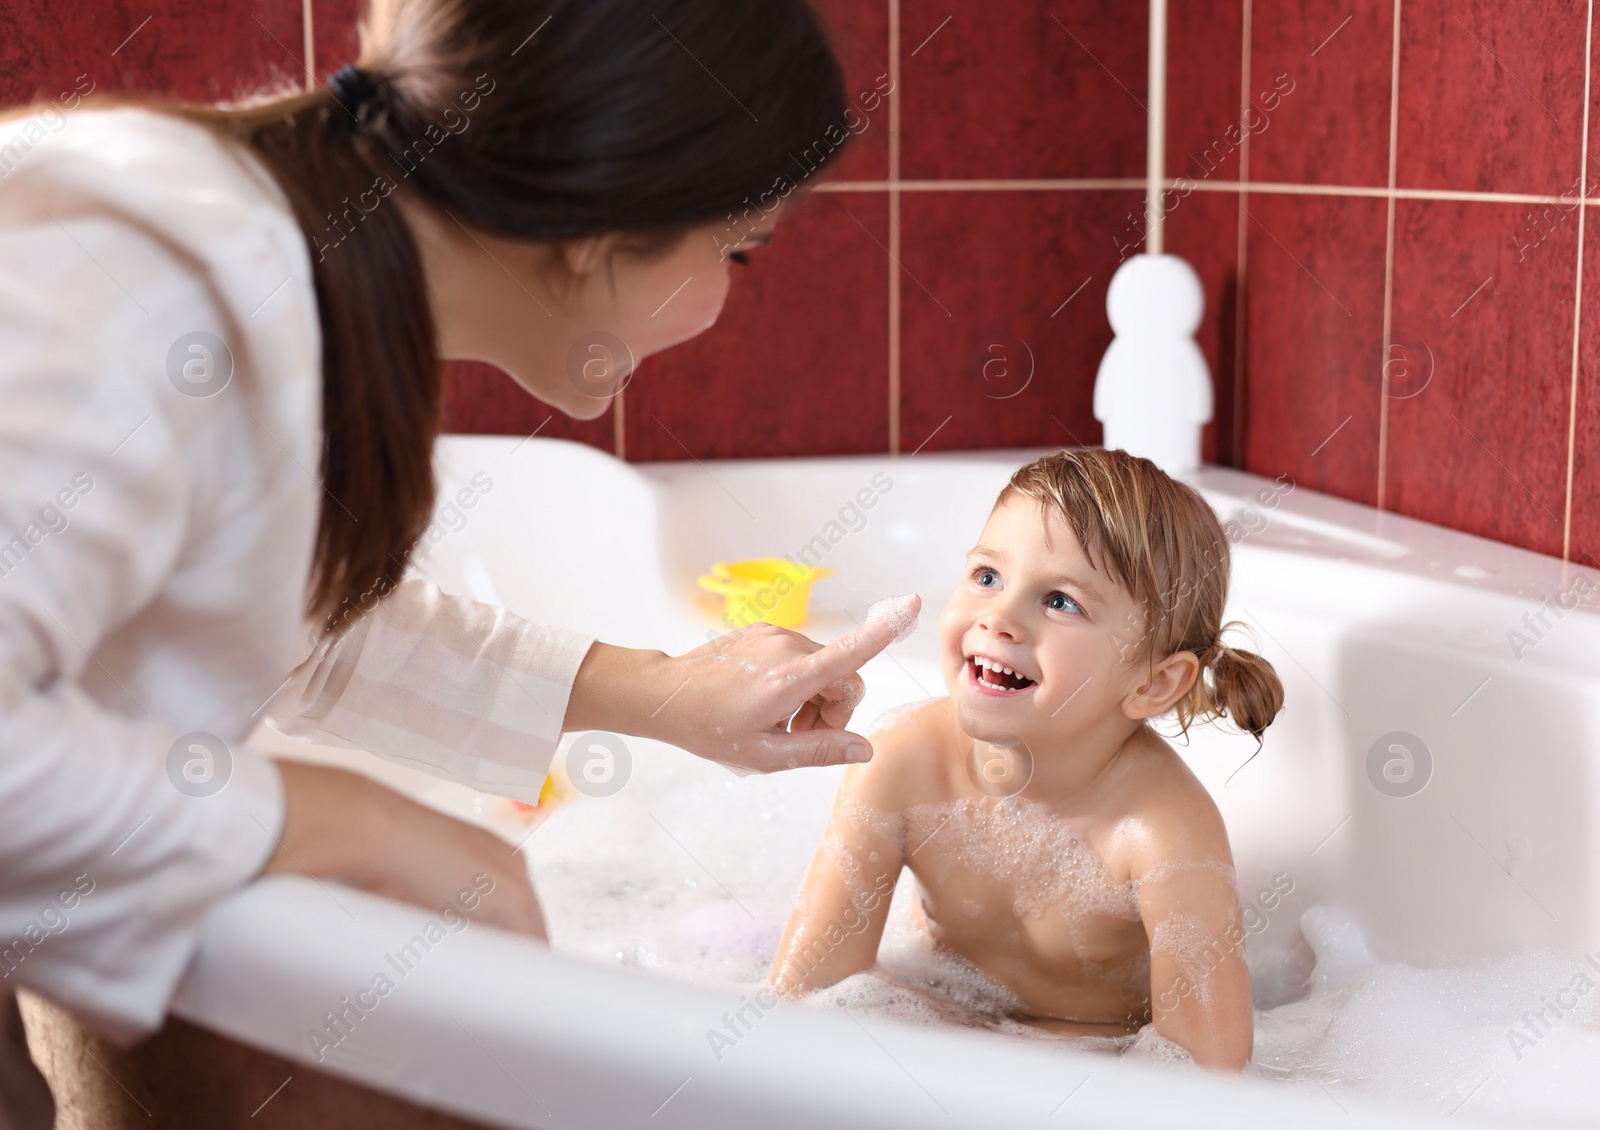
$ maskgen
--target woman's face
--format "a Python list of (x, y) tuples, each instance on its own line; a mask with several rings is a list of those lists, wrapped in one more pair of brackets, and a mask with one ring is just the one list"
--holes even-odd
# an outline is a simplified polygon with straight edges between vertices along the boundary
[(578, 419), (602, 415), (614, 395), (631, 380), (633, 369), (645, 358), (700, 335), (717, 323), (730, 288), (732, 271), (742, 269), (726, 252), (733, 250), (742, 256), (753, 243), (771, 240), (771, 221), (751, 241), (735, 234), (733, 244), (722, 240), (722, 225), (692, 231), (664, 254), (645, 258), (619, 250), (609, 265), (603, 263), (582, 277), (582, 290), (568, 306), (570, 344), (552, 396), (545, 373), (513, 374), (533, 393)]
[[(437, 230), (432, 246), (441, 268), (428, 270), (443, 357), (488, 361), (506, 371), (532, 395), (570, 416), (586, 420), (601, 416), (644, 359), (709, 330), (721, 313), (739, 257), (770, 240), (783, 205), (739, 228), (723, 221), (691, 231), (669, 249), (650, 255), (635, 254), (614, 238), (589, 239), (557, 246), (522, 244), (474, 233), (456, 238), (440, 257)], [(422, 234), (426, 264), (429, 238)]]

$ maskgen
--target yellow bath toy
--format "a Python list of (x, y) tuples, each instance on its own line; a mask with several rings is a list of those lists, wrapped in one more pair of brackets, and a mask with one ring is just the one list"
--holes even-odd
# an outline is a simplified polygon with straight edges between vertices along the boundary
[(543, 781), (536, 803), (531, 804), (523, 801), (508, 799), (507, 803), (512, 813), (522, 818), (529, 818), (536, 814), (542, 815), (552, 808), (572, 798), (572, 789), (553, 768)]
[(551, 768), (542, 785), (535, 804), (508, 798), (483, 798), (503, 830), (520, 840), (525, 832), (546, 818), (553, 809), (573, 798), (575, 791), (558, 765)]
[(700, 588), (725, 597), (725, 619), (735, 628), (757, 622), (764, 622), (791, 629), (800, 628), (807, 619), (811, 584), (818, 578), (831, 575), (832, 570), (801, 565), (784, 558), (767, 558), (714, 564), (711, 574), (699, 577)]

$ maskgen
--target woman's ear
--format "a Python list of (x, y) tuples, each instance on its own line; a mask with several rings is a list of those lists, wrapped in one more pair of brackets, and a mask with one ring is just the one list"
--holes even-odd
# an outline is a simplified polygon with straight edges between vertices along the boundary
[(1122, 700), (1121, 709), (1128, 718), (1139, 721), (1159, 716), (1172, 708), (1191, 688), (1199, 676), (1200, 662), (1195, 653), (1181, 649), (1157, 663), (1151, 668), (1146, 679), (1131, 693)]

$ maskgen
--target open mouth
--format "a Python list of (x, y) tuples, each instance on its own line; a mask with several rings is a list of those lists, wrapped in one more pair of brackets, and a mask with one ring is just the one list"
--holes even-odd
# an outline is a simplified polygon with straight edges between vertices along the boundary
[(1036, 682), (987, 656), (975, 655), (966, 659), (967, 676), (977, 688), (990, 694), (1017, 694), (1032, 688)]

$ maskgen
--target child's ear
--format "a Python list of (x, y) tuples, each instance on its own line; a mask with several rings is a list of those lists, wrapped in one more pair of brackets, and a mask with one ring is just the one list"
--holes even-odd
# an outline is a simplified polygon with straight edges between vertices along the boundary
[(1159, 716), (1172, 708), (1191, 688), (1199, 676), (1200, 662), (1195, 653), (1181, 649), (1154, 665), (1131, 693), (1122, 700), (1121, 707), (1124, 714), (1131, 719), (1140, 721)]

